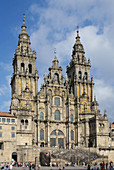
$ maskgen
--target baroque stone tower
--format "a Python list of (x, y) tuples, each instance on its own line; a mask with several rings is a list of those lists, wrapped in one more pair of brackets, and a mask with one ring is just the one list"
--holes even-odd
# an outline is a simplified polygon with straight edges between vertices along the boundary
[[(90, 66), (91, 68), (90, 59), (88, 59), (88, 62), (85, 56), (85, 52), (83, 46), (80, 41), (79, 32), (77, 29), (77, 34), (76, 41), (73, 47), (72, 56), (72, 58), (70, 62), (70, 66), (67, 66), (67, 74), (69, 81), (69, 92), (74, 95), (75, 101), (75, 107), (76, 105), (75, 114), (76, 131), (76, 135), (77, 145), (82, 145), (82, 144), (87, 147), (89, 144), (89, 118), (94, 117), (92, 116), (96, 113), (92, 112), (93, 96), (93, 88), (94, 84), (93, 81), (93, 77), (90, 77)], [(96, 109), (98, 109), (97, 107)]]
[(38, 71), (36, 70), (35, 69), (36, 53), (35, 51), (31, 49), (30, 44), (31, 44), (29, 36), (26, 31), (25, 20), (25, 18), (23, 18), (23, 23), (21, 32), (19, 36), (19, 39), (15, 54), (14, 53), (13, 64), (13, 75), (11, 79), (12, 98), (10, 110), (11, 110), (11, 114), (15, 115), (17, 118), (17, 146), (22, 146), (27, 145), (32, 146), (35, 141), (36, 136), (35, 135), (35, 127), (33, 121), (36, 114), (36, 107), (35, 98), (37, 94), (38, 90)]

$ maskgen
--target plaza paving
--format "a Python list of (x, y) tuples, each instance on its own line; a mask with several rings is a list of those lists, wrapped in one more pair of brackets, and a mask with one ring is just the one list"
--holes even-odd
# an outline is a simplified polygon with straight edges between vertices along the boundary
[[(69, 166), (67, 167), (65, 167), (65, 170), (81, 170), (88, 169), (83, 167), (77, 166), (73, 167)], [(61, 170), (64, 169), (62, 167), (40, 167), (40, 170), (59, 170), (59, 168), (61, 168)], [(21, 169), (25, 170), (25, 168), (20, 167), (20, 168), (17, 167), (13, 167), (13, 170), (23, 170)], [(28, 168), (26, 170), (30, 170)], [(38, 169), (37, 168), (37, 170), (38, 170)]]

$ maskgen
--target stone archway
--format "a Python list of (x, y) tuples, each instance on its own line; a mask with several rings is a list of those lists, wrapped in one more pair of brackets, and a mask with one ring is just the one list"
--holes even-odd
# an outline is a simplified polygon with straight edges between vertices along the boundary
[(17, 154), (18, 153), (14, 152), (12, 154), (12, 158), (16, 163), (17, 161)]
[(54, 130), (53, 130), (50, 135), (50, 147), (56, 147), (56, 146), (60, 148), (64, 148), (64, 142), (65, 138), (64, 133), (60, 130), (56, 130), (58, 129)]

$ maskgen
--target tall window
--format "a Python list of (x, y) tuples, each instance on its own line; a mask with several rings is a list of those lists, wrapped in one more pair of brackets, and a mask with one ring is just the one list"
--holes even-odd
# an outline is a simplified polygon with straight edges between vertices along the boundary
[(0, 149), (4, 149), (3, 144), (3, 142), (0, 142)]
[(88, 75), (86, 71), (84, 74), (85, 81), (86, 80), (88, 79)]
[(40, 114), (40, 120), (44, 120), (44, 113), (42, 111)]
[(21, 52), (23, 52), (23, 46), (21, 46)]
[(40, 131), (40, 140), (44, 140), (44, 130), (42, 128)]
[(55, 120), (60, 120), (60, 112), (61, 111), (57, 110), (55, 112)]
[(79, 79), (82, 79), (82, 74), (80, 70), (79, 73)]
[(71, 114), (70, 117), (70, 121), (73, 122), (73, 114)]
[(2, 126), (0, 126), (0, 130), (2, 130)]
[(24, 72), (24, 63), (21, 63), (21, 72)]
[(77, 59), (78, 57), (78, 61), (80, 61), (80, 56), (78, 54)]
[(55, 97), (55, 103), (54, 101), (55, 105), (59, 106), (57, 105), (60, 105), (60, 98), (59, 97)]
[(74, 140), (74, 132), (75, 131), (71, 130), (71, 141)]
[(84, 56), (82, 56), (82, 62), (84, 62)]
[(32, 73), (32, 65), (30, 64), (28, 65), (29, 71), (29, 73)]
[(2, 137), (2, 133), (0, 133), (0, 137)]

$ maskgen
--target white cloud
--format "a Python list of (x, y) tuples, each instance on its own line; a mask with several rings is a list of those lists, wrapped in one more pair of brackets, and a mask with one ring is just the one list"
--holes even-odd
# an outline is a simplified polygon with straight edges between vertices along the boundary
[[(98, 28), (94, 26), (89, 26), (82, 29), (81, 30), (81, 38), (85, 47), (86, 55), (86, 56), (90, 58), (92, 62), (92, 68), (93, 66), (96, 70), (96, 76), (105, 80), (105, 81), (109, 81), (111, 83), (113, 82), (114, 84), (114, 80), (112, 79), (114, 70), (114, 57), (112, 41), (110, 41), (109, 37), (107, 35), (107, 30), (109, 30), (109, 28), (108, 27), (104, 28), (104, 30), (103, 34), (97, 34)], [(113, 36), (112, 37), (113, 39)]]
[(113, 107), (114, 97), (114, 87), (105, 82), (103, 82), (105, 81), (101, 79), (99, 80), (95, 79), (95, 86), (94, 91), (98, 101), (100, 105), (99, 106), (101, 110), (102, 113), (102, 115), (105, 108), (107, 110), (107, 114), (109, 118), (109, 119), (112, 123), (114, 120), (113, 113), (114, 115), (113, 109), (114, 105)]

